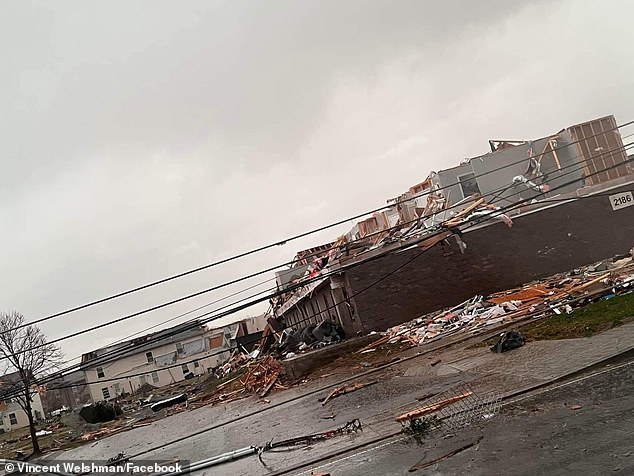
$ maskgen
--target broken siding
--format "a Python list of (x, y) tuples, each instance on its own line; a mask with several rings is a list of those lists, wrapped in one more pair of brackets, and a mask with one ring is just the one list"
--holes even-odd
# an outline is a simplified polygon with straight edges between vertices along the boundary
[(279, 289), (283, 289), (287, 288), (290, 284), (304, 276), (309, 267), (308, 263), (304, 265), (296, 264), (294, 267), (287, 269), (280, 270), (275, 272), (277, 285)]
[(345, 329), (348, 325), (346, 322), (347, 315), (340, 319), (340, 311), (337, 305), (341, 300), (336, 298), (336, 291), (330, 288), (330, 279), (311, 293), (304, 295), (300, 301), (296, 302), (294, 306), (286, 309), (283, 313), (279, 314), (284, 320), (285, 326), (299, 330), (311, 325), (316, 325), (325, 320), (331, 320), (341, 325)]
[[(458, 177), (474, 172), (470, 164), (466, 163), (446, 170), (439, 171), (432, 179), (439, 188), (442, 188), (441, 193), (447, 200), (448, 206), (450, 207), (467, 197), (465, 197), (459, 183)], [(456, 213), (460, 211), (460, 207), (452, 208), (452, 211)]]
[[(569, 133), (563, 131), (562, 133), (500, 150), (483, 156), (471, 159), (470, 163), (479, 185), (482, 195), (490, 199), (496, 196), (500, 206), (504, 206), (524, 200), (528, 200), (540, 196), (541, 192), (530, 189), (524, 184), (513, 184), (514, 177), (523, 176), (532, 181), (537, 185), (547, 184), (551, 189), (562, 186), (556, 190), (558, 194), (571, 192), (583, 186), (583, 171), (581, 167), (582, 162), (574, 146), (569, 145), (572, 141)], [(534, 177), (529, 170), (532, 156), (543, 174), (543, 179), (538, 175)]]

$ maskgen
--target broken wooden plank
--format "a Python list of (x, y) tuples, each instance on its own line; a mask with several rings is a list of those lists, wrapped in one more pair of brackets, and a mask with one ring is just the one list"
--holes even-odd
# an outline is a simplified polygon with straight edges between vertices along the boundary
[(330, 400), (339, 396), (347, 394), (355, 391), (378, 383), (378, 381), (372, 381), (365, 383), (356, 383), (349, 386), (342, 386), (337, 388), (330, 393), (322, 402), (322, 406), (326, 404)]
[(480, 198), (450, 219), (445, 222), (446, 226), (450, 227), (455, 226), (462, 223), (462, 219), (468, 215), (472, 211), (476, 208), (484, 203), (484, 198)]
[(416, 245), (424, 251), (434, 246), (438, 243), (453, 235), (453, 231), (445, 231), (420, 242)]
[(218, 385), (216, 388), (219, 390), (223, 388), (230, 383), (240, 378), (240, 376), (237, 376)]
[(345, 387), (343, 386), (339, 387), (337, 387), (329, 394), (322, 400), (322, 406), (324, 405), (340, 391)]
[(548, 300), (549, 302), (553, 302), (558, 300), (564, 297), (567, 297), (574, 293), (577, 293), (582, 291), (588, 287), (601, 281), (607, 278), (612, 274), (608, 272), (591, 280), (572, 287), (568, 289), (549, 297)]
[(391, 338), (391, 337), (386, 335), (380, 338), (376, 341), (372, 343), (357, 351), (357, 353), (361, 353), (368, 350), (372, 349), (381, 345), (388, 342)]
[(401, 415), (396, 418), (396, 421), (402, 422), (423, 416), (445, 407), (456, 402), (464, 399), (472, 395), (474, 392), (465, 392), (465, 393), (451, 397), (447, 399), (431, 404), (419, 408)]
[(259, 392), (259, 397), (262, 398), (267, 395), (267, 394), (271, 389), (277, 380), (279, 376), (279, 371), (275, 371), (271, 376), (260, 393)]

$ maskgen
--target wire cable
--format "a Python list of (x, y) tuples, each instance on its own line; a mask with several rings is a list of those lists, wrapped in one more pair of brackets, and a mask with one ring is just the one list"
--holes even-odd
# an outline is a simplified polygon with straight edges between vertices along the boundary
[[(129, 459), (136, 458), (143, 455), (151, 452), (186, 440), (193, 437), (207, 432), (216, 429), (216, 427), (199, 430), (183, 436), (171, 441), (162, 444), (158, 447), (149, 448), (129, 457)], [(615, 167), (613, 165), (612, 167), (608, 167), (600, 171), (597, 171), (597, 174), (608, 170)], [(576, 200), (581, 197), (571, 197), (570, 200)], [(414, 256), (416, 258), (421, 255), (418, 254)]]
[[(412, 197), (396, 201), (387, 205), (346, 218), (287, 238), (282, 240), (255, 248), (196, 268), (161, 279), (124, 291), (46, 316), (24, 324), (18, 328), (43, 322), (68, 314), (100, 304), (134, 293), (217, 266), (278, 246), (282, 246), (290, 242), (360, 218), (415, 199), (428, 193), (428, 191), (424, 191), (419, 194), (414, 194)], [(634, 124), (633, 120), (595, 134), (551, 149), (557, 151), (588, 139)], [(511, 163), (507, 164), (478, 175), (476, 179), (487, 175), (541, 156), (546, 154), (536, 154)], [(433, 191), (440, 191), (458, 185), (459, 181), (439, 188)], [(1, 332), (5, 333), (11, 330)]]
[[(212, 320), (217, 319), (226, 315), (231, 314), (262, 301), (275, 296), (271, 295), (272, 296), (266, 296), (246, 304), (212, 317), (204, 322), (209, 322)], [(512, 206), (507, 207), (498, 211), (499, 214), (504, 213), (507, 209), (516, 208), (522, 205), (527, 201), (532, 199), (532, 197)], [(283, 290), (282, 294), (287, 293), (293, 290), (306, 285), (313, 281), (307, 280), (301, 283), (300, 283), (292, 289), (287, 289)], [(48, 344), (76, 336), (80, 333), (88, 332), (95, 329), (89, 329), (49, 342)], [(562, 184), (550, 191), (551, 192), (576, 182), (576, 180)], [(615, 164), (615, 165), (602, 170), (597, 171), (594, 175), (616, 167), (622, 164)], [(435, 236), (427, 234), (418, 241), (423, 241)], [(354, 266), (362, 264), (368, 261), (370, 259), (365, 260), (356, 262), (355, 261)], [(345, 265), (335, 273), (339, 273), (343, 270), (347, 269), (350, 265)], [(485, 221), (491, 219), (491, 216), (487, 216), (482, 218), (479, 222)], [(369, 259), (381, 258), (384, 254), (379, 254)], [(385, 254), (395, 252), (397, 250), (391, 249), (385, 252)], [(408, 247), (413, 245), (411, 242), (407, 242), (404, 246)], [(316, 279), (324, 279), (324, 275), (316, 276)], [(109, 323), (100, 324), (100, 328), (105, 326), (110, 324)], [(179, 328), (177, 332), (183, 332), (185, 328)], [(273, 293), (279, 295), (281, 292)], [(196, 321), (193, 326), (198, 325)], [(628, 144), (629, 148), (632, 144)], [(30, 351), (34, 349), (26, 349)], [(320, 314), (325, 311), (321, 311)], [(333, 307), (332, 305), (329, 309)]]

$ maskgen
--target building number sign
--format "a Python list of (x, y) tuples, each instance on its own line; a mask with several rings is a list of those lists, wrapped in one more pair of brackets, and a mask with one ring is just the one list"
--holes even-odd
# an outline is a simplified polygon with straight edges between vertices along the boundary
[(609, 196), (610, 203), (613, 210), (617, 210), (634, 205), (634, 200), (632, 192), (628, 191), (629, 192), (624, 192)]

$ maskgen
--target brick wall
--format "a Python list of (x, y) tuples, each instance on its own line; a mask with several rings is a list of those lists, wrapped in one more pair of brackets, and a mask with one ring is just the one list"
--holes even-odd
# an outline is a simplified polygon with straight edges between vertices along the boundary
[[(382, 278), (400, 266), (404, 267), (353, 299), (357, 314), (363, 325), (363, 331), (382, 330), (440, 308), (455, 305), (477, 294), (486, 294), (507, 289), (540, 278), (627, 252), (634, 244), (634, 206), (613, 211), (607, 196), (592, 196), (514, 218), (512, 229), (499, 222), (465, 232), (462, 239), (468, 246), (463, 255), (452, 237), (449, 245), (437, 245), (409, 263), (405, 263), (421, 252), (418, 248), (388, 255), (361, 265), (346, 272), (348, 293), (353, 294)], [(634, 189), (630, 184), (610, 191), (610, 193)]]

